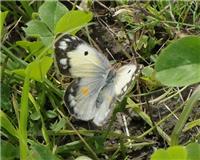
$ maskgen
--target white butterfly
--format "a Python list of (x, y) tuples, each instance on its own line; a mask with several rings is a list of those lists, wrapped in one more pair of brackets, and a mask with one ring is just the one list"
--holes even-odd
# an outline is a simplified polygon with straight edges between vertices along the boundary
[(90, 46), (85, 42), (77, 37), (71, 36), (66, 34), (57, 39), (55, 46), (55, 57), (57, 65), (61, 73), (65, 75), (69, 74), (75, 79), (67, 89), (64, 96), (64, 102), (70, 113), (72, 115), (78, 119), (86, 121), (92, 120), (94, 124), (98, 126), (102, 126), (110, 116), (113, 110), (113, 105), (116, 100), (124, 95), (128, 88), (130, 83), (134, 77), (137, 69), (136, 65), (132, 64), (127, 64), (116, 70), (111, 66), (108, 60), (104, 55), (100, 53), (95, 49)]

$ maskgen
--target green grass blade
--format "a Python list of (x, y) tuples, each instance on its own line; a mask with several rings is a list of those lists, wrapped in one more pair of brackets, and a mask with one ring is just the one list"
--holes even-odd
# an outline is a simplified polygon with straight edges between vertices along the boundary
[(58, 111), (61, 116), (62, 114), (63, 119), (64, 117), (66, 121), (67, 119), (69, 126), (70, 124), (70, 126), (75, 132), (80, 139), (84, 144), (88, 150), (91, 154), (91, 156), (92, 156), (94, 160), (99, 160), (99, 159), (96, 154), (90, 146), (80, 134), (77, 129), (73, 126), (66, 116), (64, 116), (62, 112), (58, 109), (56, 110)]
[[(154, 125), (157, 125), (155, 124), (154, 124), (149, 116), (144, 112), (140, 109), (139, 105), (134, 103), (129, 97), (127, 101), (128, 103), (128, 107), (131, 107), (135, 113), (136, 113), (148, 124), (152, 127), (154, 127)], [(158, 126), (155, 126), (155, 128), (156, 128), (160, 136), (169, 144), (171, 141), (170, 137)]]
[(29, 2), (27, 1), (20, 1), (20, 2), (25, 10), (27, 15), (31, 18), (32, 17), (33, 9), (29, 4)]
[(183, 130), (183, 132), (185, 132), (195, 127), (200, 126), (200, 118), (191, 122), (188, 122), (185, 126)]
[(186, 103), (179, 119), (175, 126), (173, 131), (171, 135), (171, 145), (177, 145), (178, 143), (178, 139), (183, 128), (189, 116), (192, 111), (193, 108), (197, 103), (200, 97), (200, 86), (198, 86), (194, 92), (191, 97)]
[(28, 108), (28, 96), (30, 85), (29, 76), (26, 76), (24, 82), (22, 93), (21, 101), (20, 116), (19, 132), (20, 136), (19, 134), (20, 140), (19, 138), (20, 146), (20, 159), (22, 160), (26, 160), (27, 158), (28, 153), (27, 138), (27, 130)]
[(35, 108), (38, 113), (39, 113), (42, 125), (42, 128), (41, 128), (43, 136), (45, 140), (46, 144), (52, 146), (50, 142), (49, 136), (47, 131), (43, 117), (40, 111), (40, 106), (39, 105), (35, 100), (33, 96), (29, 93), (29, 98)]
[(7, 116), (4, 112), (0, 110), (0, 123), (1, 121), (0, 126), (2, 127), (8, 131), (9, 133), (15, 137), (19, 138), (18, 132), (17, 131), (13, 125), (10, 121)]

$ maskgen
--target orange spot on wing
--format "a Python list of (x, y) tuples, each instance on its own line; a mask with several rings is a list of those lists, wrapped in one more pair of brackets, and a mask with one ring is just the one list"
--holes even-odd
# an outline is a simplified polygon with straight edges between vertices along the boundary
[(89, 88), (85, 86), (85, 87), (80, 88), (81, 92), (84, 96), (88, 96), (89, 94)]

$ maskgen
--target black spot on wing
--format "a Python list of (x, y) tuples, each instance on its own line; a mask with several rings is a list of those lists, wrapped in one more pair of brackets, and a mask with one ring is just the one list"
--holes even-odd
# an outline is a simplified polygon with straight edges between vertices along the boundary
[(86, 57), (88, 55), (88, 51), (85, 51), (84, 54)]

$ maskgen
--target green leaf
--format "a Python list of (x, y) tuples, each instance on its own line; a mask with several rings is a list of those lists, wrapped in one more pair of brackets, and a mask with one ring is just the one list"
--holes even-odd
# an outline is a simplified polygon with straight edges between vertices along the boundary
[(30, 158), (28, 159), (33, 160), (59, 160), (59, 158), (51, 152), (48, 146), (40, 145), (42, 144), (32, 143), (31, 148), (31, 150), (29, 156)]
[(92, 14), (91, 12), (87, 12), (76, 10), (72, 10), (74, 11), (70, 11), (63, 16), (58, 22), (58, 23), (56, 24), (55, 33), (66, 32), (73, 34), (74, 34), (78, 31), (83, 27), (87, 25), (88, 22), (92, 20)]
[(179, 86), (190, 85), (195, 83), (200, 82), (200, 37), (194, 36), (189, 36), (184, 38), (183, 38), (176, 41), (172, 43), (163, 50), (158, 58), (156, 63), (155, 68), (157, 72), (156, 76), (157, 78), (162, 84), (170, 86)]
[(47, 55), (51, 55), (53, 53), (53, 49), (50, 49), (44, 46), (45, 45), (41, 42), (43, 41), (36, 41), (32, 42), (26, 41), (17, 41), (16, 44), (25, 49), (29, 54), (24, 60), (26, 61), (30, 59), (33, 55), (37, 57), (41, 57)]
[(155, 77), (155, 70), (149, 66), (145, 67), (144, 68), (142, 71), (142, 76), (140, 78), (150, 90), (153, 90), (159, 87), (160, 87), (161, 84), (160, 83)]
[(34, 112), (30, 115), (30, 118), (33, 120), (39, 120), (40, 118), (40, 113), (36, 111)]
[(144, 76), (151, 77), (154, 73), (154, 69), (152, 67), (148, 66), (146, 67), (144, 67), (142, 71), (142, 73)]
[[(142, 47), (146, 48), (147, 46), (149, 37), (146, 35), (142, 35), (138, 41), (136, 42), (136, 46), (139, 51)], [(133, 19), (132, 16), (131, 19)]]
[(167, 150), (159, 149), (152, 154), (151, 159), (152, 160), (187, 160), (187, 152), (185, 147), (181, 146), (172, 146), (174, 147), (169, 147)]
[(37, 41), (31, 42), (24, 40), (22, 41), (17, 41), (16, 44), (28, 51), (30, 53), (38, 53), (38, 51), (42, 48), (43, 48), (44, 45), (43, 44), (41, 41)]
[(174, 147), (169, 147), (167, 150), (167, 151), (169, 155), (169, 160), (175, 160), (173, 159), (180, 160), (186, 160), (187, 158), (187, 152), (185, 147), (183, 146), (172, 146)]
[(46, 112), (47, 117), (50, 118), (54, 118), (58, 116), (56, 111), (48, 110)]
[(1, 145), (0, 149), (2, 150), (0, 150), (1, 156), (1, 160), (12, 160), (19, 159), (19, 148), (6, 141), (1, 140)]
[(53, 62), (53, 59), (50, 57), (44, 56), (46, 57), (44, 57), (40, 59), (38, 59), (32, 62), (27, 66), (26, 71), (26, 75), (29, 74), (30, 78), (35, 80), (41, 82), (43, 81), (45, 76), (47, 73)]
[[(21, 67), (19, 66), (21, 65), (17, 62), (19, 61), (16, 61), (10, 58), (7, 60), (8, 54), (7, 53), (8, 49), (4, 52), (6, 53), (1, 52), (1, 54), (0, 63), (3, 64), (6, 62), (6, 68), (11, 70), (17, 68)], [(1, 50), (4, 50), (5, 49), (5, 45), (4, 47), (3, 45), (0, 47), (4, 48), (4, 49)]]
[(66, 121), (63, 117), (62, 119), (60, 119), (58, 123), (56, 122), (50, 127), (53, 131), (57, 132), (61, 130), (61, 129), (65, 127), (66, 123)]
[(187, 145), (186, 148), (188, 153), (188, 157), (187, 160), (199, 160), (200, 158), (200, 144), (196, 143), (191, 143)]
[(17, 70), (12, 70), (12, 72), (20, 76), (25, 77), (26, 76), (26, 72), (25, 69), (15, 69)]
[(38, 37), (41, 38), (42, 42), (47, 46), (51, 45), (53, 41), (54, 38), (52, 33), (51, 32), (47, 27), (46, 24), (38, 20), (33, 20), (27, 23), (27, 28), (24, 28), (24, 30), (28, 36)]
[(13, 136), (18, 138), (19, 136), (18, 132), (10, 121), (7, 116), (4, 112), (0, 110), (0, 123), (1, 121), (0, 126), (2, 127), (8, 131), (12, 136), (13, 134)]
[(39, 15), (42, 21), (48, 26), (51, 31), (54, 31), (55, 26), (57, 22), (68, 10), (63, 4), (57, 1), (46, 1), (39, 9)]
[(6, 12), (0, 12), (0, 28), (1, 38), (3, 34), (2, 35), (3, 29), (3, 27), (6, 17), (8, 13), (8, 11), (4, 11)]
[(153, 153), (151, 157), (151, 160), (170, 160), (169, 157), (168, 152), (167, 154), (166, 150), (162, 149), (159, 149)]
[(28, 65), (26, 69), (18, 69), (11, 71), (23, 77), (27, 76), (28, 74), (29, 76), (29, 78), (37, 81), (42, 82), (44, 79), (47, 73), (53, 62), (53, 59), (50, 57), (44, 56), (43, 58), (39, 59), (37, 59), (29, 64)]
[(105, 149), (105, 144), (104, 146), (105, 141), (105, 137), (101, 136), (95, 136), (94, 138), (95, 152), (98, 153), (104, 153)]
[(199, 160), (200, 158), (200, 144), (196, 143), (191, 143), (186, 146), (187, 147), (181, 146), (175, 146), (167, 148), (167, 150), (161, 149), (159, 149), (152, 154), (151, 159), (152, 160)]

